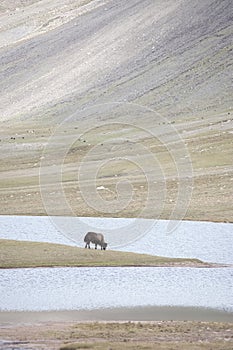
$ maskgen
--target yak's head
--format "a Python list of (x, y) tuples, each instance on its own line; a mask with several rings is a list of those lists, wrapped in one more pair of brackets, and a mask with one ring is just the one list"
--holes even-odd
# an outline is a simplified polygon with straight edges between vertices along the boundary
[(108, 243), (103, 243), (103, 250), (106, 250), (107, 244)]

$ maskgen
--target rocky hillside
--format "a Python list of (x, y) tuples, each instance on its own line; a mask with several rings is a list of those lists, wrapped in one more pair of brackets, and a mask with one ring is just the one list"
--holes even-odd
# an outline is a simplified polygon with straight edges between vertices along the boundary
[(77, 0), (12, 0), (0, 2), (0, 132), (2, 161), (0, 166), (1, 198), (1, 213), (112, 216), (134, 216), (221, 221), (232, 221), (232, 145), (233, 122), (232, 111), (232, 39), (233, 25), (231, 0), (143, 0)]

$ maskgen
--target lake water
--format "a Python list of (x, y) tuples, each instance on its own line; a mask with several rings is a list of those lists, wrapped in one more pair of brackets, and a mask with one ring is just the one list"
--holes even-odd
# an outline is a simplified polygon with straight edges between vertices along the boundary
[(48, 268), (0, 270), (0, 276), (1, 286), (0, 311), (7, 311), (11, 310), (24, 311), (67, 310), (91, 310), (103, 308), (146, 306), (161, 306), (165, 305), (174, 306), (188, 306), (213, 308), (233, 312), (233, 268), (215, 268), (211, 269), (197, 268), (174, 268), (170, 267), (160, 268), (148, 267), (138, 268), (134, 267), (114, 268), (100, 267), (98, 268)]
[[(171, 257), (180, 257), (197, 258), (209, 262), (224, 263), (233, 264), (233, 256), (232, 252), (233, 242), (233, 224), (225, 223), (195, 222), (189, 221), (173, 222), (162, 220), (95, 218), (60, 217), (0, 216), (0, 238), (22, 240), (59, 243), (84, 247), (83, 238), (87, 231), (103, 232), (109, 245), (108, 248), (113, 249)], [(168, 233), (168, 228), (172, 223), (174, 227), (173, 233)]]
[[(71, 310), (90, 310), (123, 307), (152, 306), (188, 306), (213, 308), (233, 312), (233, 268), (218, 268), (214, 269), (194, 268), (135, 268), (101, 268), (49, 268), (0, 270), (0, 310), (32, 311)], [(109, 245), (109, 249), (115, 249), (164, 256), (198, 258), (204, 261), (233, 264), (232, 248), (233, 244), (233, 225), (186, 221), (174, 224), (175, 229), (169, 235), (168, 231), (169, 221), (161, 220), (89, 218), (37, 217), (21, 216), (0, 216), (0, 238), (33, 241), (60, 243), (70, 245), (84, 246), (83, 237), (87, 231), (103, 232)]]

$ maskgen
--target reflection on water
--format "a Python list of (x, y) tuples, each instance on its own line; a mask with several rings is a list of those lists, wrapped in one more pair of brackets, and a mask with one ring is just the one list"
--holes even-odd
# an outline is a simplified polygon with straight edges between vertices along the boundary
[(1, 289), (0, 310), (31, 310), (35, 311), (46, 310), (65, 310), (96, 309), (100, 308), (142, 306), (150, 305), (197, 306), (216, 308), (233, 311), (233, 285), (232, 281), (233, 273), (233, 268), (210, 269), (184, 268), (155, 268), (151, 267), (139, 268), (134, 267), (126, 268), (111, 268), (102, 267), (98, 268), (47, 268), (0, 270)]

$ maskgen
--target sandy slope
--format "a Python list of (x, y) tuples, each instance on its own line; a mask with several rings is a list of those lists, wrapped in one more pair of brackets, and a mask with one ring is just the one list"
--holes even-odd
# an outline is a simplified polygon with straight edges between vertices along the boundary
[[(232, 162), (232, 36), (231, 1), (151, 0), (139, 1), (109, 0), (21, 1), (1, 1), (0, 12), (0, 118), (1, 122), (0, 139), (2, 161), (0, 166), (1, 196), (1, 213), (113, 216), (135, 216), (190, 219), (220, 221), (232, 221)], [(65, 123), (49, 141), (50, 146), (43, 155), (44, 148), (55, 127), (77, 110), (79, 114)], [(129, 187), (123, 183), (118, 200), (115, 185), (119, 179), (131, 181), (134, 190), (132, 197)], [(96, 185), (103, 189), (101, 194), (107, 203), (93, 203)], [(121, 102), (120, 110), (113, 106), (106, 108), (103, 103)], [(41, 158), (46, 160), (42, 163), (42, 180), (39, 186), (39, 174)], [(153, 109), (157, 114), (135, 105), (128, 106), (127, 102)], [(103, 166), (100, 161), (108, 156), (111, 164)], [(63, 188), (59, 186), (61, 179), (55, 175), (62, 172)], [(94, 145), (98, 145), (96, 154), (90, 153)], [(91, 176), (96, 170), (96, 161), (98, 173), (94, 177), (96, 184)], [(64, 189), (68, 206), (61, 194)], [(151, 153), (155, 159), (155, 164), (151, 160)], [(89, 192), (94, 195), (88, 200)], [(81, 168), (81, 160), (86, 167)]]

